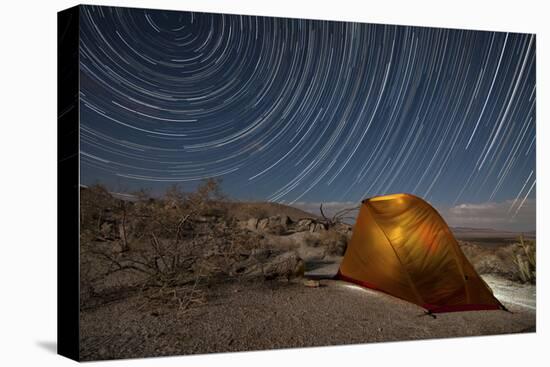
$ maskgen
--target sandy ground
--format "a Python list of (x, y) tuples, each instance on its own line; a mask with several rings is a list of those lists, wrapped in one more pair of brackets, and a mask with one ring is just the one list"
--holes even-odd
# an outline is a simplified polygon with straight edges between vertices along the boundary
[[(536, 287), (533, 285), (516, 283), (505, 278), (494, 275), (482, 275), (482, 277), (488, 284), (491, 288), (495, 296), (509, 309), (518, 309), (523, 312), (536, 311)], [(309, 263), (306, 274), (307, 278), (317, 279), (332, 278), (337, 273), (342, 257), (335, 257), (327, 261)]]
[[(287, 283), (276, 281), (267, 282), (253, 281), (232, 282), (214, 286), (207, 291), (207, 303), (189, 310), (184, 316), (176, 317), (171, 309), (139, 310), (142, 303), (138, 296), (130, 297), (81, 314), (81, 358), (84, 360), (241, 351), (405, 340), (528, 332), (535, 332), (535, 287), (515, 284), (497, 277), (486, 277), (496, 296), (513, 312), (497, 311), (475, 311), (438, 314), (436, 319), (424, 315), (422, 308), (385, 294), (340, 281), (322, 279), (320, 288), (306, 288), (300, 280)], [(338, 270), (334, 262), (325, 262), (309, 267), (308, 275), (320, 277)]]
[(486, 281), (493, 291), (494, 295), (509, 308), (525, 311), (530, 311), (535, 312), (536, 308), (536, 287), (532, 285), (519, 284), (500, 277), (489, 275), (483, 275), (482, 278)]

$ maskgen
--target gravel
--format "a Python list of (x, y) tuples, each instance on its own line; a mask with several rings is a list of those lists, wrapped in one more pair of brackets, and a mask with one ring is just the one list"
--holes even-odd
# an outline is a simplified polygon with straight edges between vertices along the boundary
[(206, 290), (206, 303), (192, 308), (179, 317), (174, 307), (160, 306), (156, 308), (144, 307), (143, 298), (137, 295), (81, 312), (81, 360), (110, 359), (245, 351), (393, 341), (525, 332), (535, 332), (535, 309), (503, 301), (512, 312), (498, 311), (475, 311), (438, 314), (436, 319), (425, 315), (422, 308), (385, 294), (340, 281), (320, 280), (320, 287), (312, 288), (303, 285), (303, 280), (292, 281), (246, 281), (217, 284)]

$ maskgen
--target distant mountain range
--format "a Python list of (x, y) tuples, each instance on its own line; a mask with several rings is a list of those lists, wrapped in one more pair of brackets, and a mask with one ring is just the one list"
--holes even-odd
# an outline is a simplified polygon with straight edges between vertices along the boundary
[(486, 238), (516, 238), (523, 234), (527, 238), (534, 238), (536, 235), (536, 231), (519, 232), (500, 230), (488, 228), (482, 228), (460, 227), (451, 227), (451, 230), (455, 236), (459, 239)]

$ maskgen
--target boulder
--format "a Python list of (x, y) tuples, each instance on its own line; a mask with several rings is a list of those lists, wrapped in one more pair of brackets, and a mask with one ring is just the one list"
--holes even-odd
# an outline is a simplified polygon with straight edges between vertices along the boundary
[(256, 229), (260, 230), (265, 230), (269, 225), (269, 218), (262, 218), (258, 220), (257, 223)]
[(310, 232), (319, 232), (326, 231), (326, 227), (324, 224), (318, 223), (312, 223), (314, 224), (310, 225)]
[(241, 228), (246, 228), (250, 230), (256, 230), (262, 232), (266, 232), (276, 234), (282, 234), (288, 231), (289, 227), (292, 223), (292, 220), (288, 216), (284, 215), (279, 216), (274, 216), (262, 218), (250, 218), (245, 221), (241, 221), (240, 224)]
[(258, 223), (258, 218), (251, 218), (246, 221), (246, 227), (251, 230), (253, 230), (257, 229)]
[(295, 251), (280, 252), (270, 249), (256, 249), (250, 253), (250, 256), (243, 260), (235, 263), (232, 268), (230, 275), (235, 276), (258, 277), (262, 277), (269, 280), (271, 279), (284, 278), (289, 279), (303, 275), (305, 266), (303, 261)]
[(320, 287), (320, 282), (321, 281), (317, 280), (308, 279), (304, 281), (304, 286), (311, 288), (316, 288)]
[(293, 250), (279, 255), (269, 261), (263, 265), (263, 274), (266, 279), (274, 279), (284, 277), (288, 279), (303, 276), (305, 267), (304, 261)]
[(301, 219), (296, 223), (295, 230), (298, 231), (308, 231), (312, 233), (317, 232), (325, 231), (327, 229), (326, 228), (325, 224), (317, 222), (314, 220), (307, 218), (303, 218), (305, 219)]
[(257, 218), (248, 218), (250, 219), (238, 221), (238, 224), (240, 228), (247, 229), (251, 231), (255, 231), (258, 229), (259, 219)]

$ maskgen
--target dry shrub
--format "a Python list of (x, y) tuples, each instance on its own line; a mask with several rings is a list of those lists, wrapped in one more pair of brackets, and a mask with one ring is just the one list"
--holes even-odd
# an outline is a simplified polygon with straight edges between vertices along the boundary
[[(215, 222), (217, 216), (223, 215), (224, 210), (219, 204), (223, 197), (217, 180), (207, 180), (199, 185), (194, 192), (186, 193), (177, 186), (170, 187), (161, 198), (152, 198), (146, 190), (136, 193), (133, 201), (120, 200), (113, 197), (104, 187), (97, 185), (81, 191), (81, 287), (84, 304), (93, 297), (100, 298), (106, 294), (121, 293), (124, 288), (137, 289), (142, 292), (146, 289), (148, 297), (156, 302), (160, 299), (177, 303), (180, 310), (184, 309), (197, 300), (204, 274), (197, 272), (197, 262), (217, 238), (224, 238)], [(201, 222), (198, 218), (210, 218)], [(190, 286), (194, 290), (187, 292)], [(111, 288), (105, 286), (113, 284)]]
[[(297, 254), (279, 248), (273, 249), (261, 248), (266, 245), (262, 234), (250, 231), (240, 226), (237, 219), (228, 215), (226, 201), (219, 187), (219, 181), (207, 180), (199, 185), (193, 192), (185, 192), (178, 186), (170, 186), (161, 198), (155, 198), (145, 191), (136, 192), (130, 200), (120, 200), (112, 197), (104, 187), (96, 186), (82, 191), (82, 200), (90, 204), (82, 207), (82, 232), (87, 234), (81, 238), (81, 273), (82, 307), (92, 307), (138, 293), (145, 302), (143, 307), (155, 307), (162, 304), (173, 306), (180, 312), (184, 312), (190, 307), (204, 302), (204, 287), (219, 281), (240, 277), (262, 277), (268, 279), (303, 275), (303, 262)], [(283, 216), (278, 223), (273, 217), (273, 229), (278, 233), (285, 232), (289, 219)]]
[(336, 255), (340, 256), (344, 255), (345, 251), (347, 247), (347, 236), (333, 229), (330, 229), (324, 233), (321, 242), (321, 246), (324, 246), (326, 249), (326, 255)]
[(527, 282), (534, 283), (536, 280), (536, 250), (535, 241), (526, 240), (521, 236), (518, 242), (498, 245), (497, 246), (480, 243), (471, 243), (459, 241), (461, 249), (471, 263), (479, 274), (493, 274), (501, 276), (513, 281)]
[(516, 253), (513, 260), (517, 267), (519, 272), (519, 276), (522, 281), (528, 283), (536, 283), (536, 246), (535, 241), (530, 241), (524, 240), (523, 235), (519, 239), (519, 243), (522, 249), (522, 253)]

